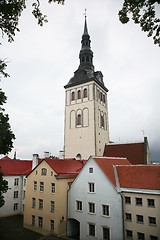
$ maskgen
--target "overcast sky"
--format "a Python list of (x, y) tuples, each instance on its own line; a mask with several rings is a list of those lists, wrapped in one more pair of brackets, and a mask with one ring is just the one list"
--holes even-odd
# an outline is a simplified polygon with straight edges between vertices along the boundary
[[(64, 141), (64, 124), (65, 90), (63, 87), (69, 80), (79, 65), (79, 53), (81, 46), (81, 39), (84, 27), (84, 10), (87, 9), (87, 19), (88, 29), (91, 39), (91, 47), (94, 54), (93, 62), (96, 71), (102, 71), (105, 85), (108, 89), (109, 123), (110, 140), (117, 142), (132, 142), (143, 141), (143, 130), (148, 139), (152, 158), (152, 162), (160, 160), (160, 88), (160, 47), (153, 44), (153, 40), (147, 37), (145, 33), (140, 30), (139, 26), (130, 21), (127, 25), (122, 25), (118, 18), (118, 12), (121, 8), (123, 0), (107, 0), (66, 0), (64, 6), (58, 5), (54, 3), (50, 5), (46, 1), (42, 1), (41, 8), (42, 12), (47, 14), (49, 22), (42, 27), (38, 26), (36, 21), (32, 15), (31, 1), (28, 1), (26, 10), (22, 14), (19, 26), (21, 32), (16, 34), (15, 41), (9, 44), (4, 36), (1, 47), (0, 45), (1, 58), (6, 59), (8, 63), (7, 71), (10, 75), (10, 78), (2, 80), (1, 85), (8, 98), (5, 108), (10, 117), (10, 122), (12, 129), (16, 136), (14, 143), (15, 148), (17, 152), (17, 158), (24, 159), (31, 159), (33, 153), (38, 153), (41, 158), (44, 151), (49, 151), (52, 155), (59, 156), (59, 150), (63, 149)], [(13, 157), (14, 149), (9, 156)], [(158, 10), (160, 14), (159, 6)]]

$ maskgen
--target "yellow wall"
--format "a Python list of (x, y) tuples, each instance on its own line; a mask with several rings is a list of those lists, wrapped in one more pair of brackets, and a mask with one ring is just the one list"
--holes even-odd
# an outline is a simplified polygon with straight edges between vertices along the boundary
[[(38, 166), (33, 171), (27, 178), (26, 194), (24, 214), (24, 227), (25, 227), (43, 234), (46, 234), (50, 232), (50, 220), (54, 220), (54, 233), (60, 235), (65, 235), (66, 231), (66, 225), (67, 203), (67, 183), (74, 179), (65, 179), (57, 180), (55, 176), (56, 174), (52, 168), (44, 161)], [(43, 217), (43, 228), (38, 228), (38, 216)], [(50, 211), (50, 201), (55, 201), (55, 211), (53, 212)], [(38, 199), (43, 199), (43, 209), (38, 209)], [(44, 192), (39, 192), (39, 186), (40, 182), (44, 182)], [(41, 175), (41, 169), (46, 167), (47, 171), (47, 175), (45, 176)], [(55, 183), (55, 193), (51, 193), (51, 183)], [(32, 198), (36, 198), (36, 207), (32, 209)], [(33, 182), (37, 180), (37, 191), (33, 190)], [(32, 219), (32, 215), (35, 215), (35, 226), (31, 226)], [(62, 222), (61, 220), (63, 215), (64, 219)], [(52, 172), (54, 174), (51, 176)]]

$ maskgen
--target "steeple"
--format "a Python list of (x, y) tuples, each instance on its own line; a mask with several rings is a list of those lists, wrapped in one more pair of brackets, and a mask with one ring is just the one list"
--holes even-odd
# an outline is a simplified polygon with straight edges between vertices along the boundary
[(93, 53), (91, 49), (90, 42), (91, 44), (90, 36), (88, 32), (87, 23), (87, 18), (85, 13), (84, 31), (82, 35), (81, 45), (81, 49), (79, 55), (80, 63), (78, 68), (74, 73), (74, 75), (64, 87), (65, 89), (73, 86), (88, 82), (93, 81), (97, 82), (107, 93), (108, 91), (108, 89), (104, 86), (103, 77), (103, 73), (102, 75), (101, 71), (94, 71), (93, 58)]
[(81, 44), (81, 48), (79, 56), (80, 59), (80, 63), (79, 68), (84, 69), (89, 69), (94, 71), (94, 67), (92, 63), (93, 55), (93, 53), (90, 46), (91, 41), (90, 39), (90, 35), (88, 33), (87, 24), (86, 15), (85, 17), (84, 32), (82, 36)]

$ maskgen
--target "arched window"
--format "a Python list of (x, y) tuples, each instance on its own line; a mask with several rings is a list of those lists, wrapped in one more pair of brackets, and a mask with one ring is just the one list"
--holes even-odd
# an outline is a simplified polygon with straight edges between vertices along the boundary
[(71, 100), (75, 100), (75, 92), (72, 92)]
[(82, 91), (78, 90), (78, 99), (81, 99), (81, 92)]
[(77, 154), (76, 159), (77, 160), (81, 160), (81, 154)]
[(41, 175), (47, 175), (47, 169), (46, 168), (42, 168), (41, 171)]
[(81, 125), (82, 123), (81, 114), (78, 114), (77, 119), (77, 125)]
[(104, 127), (104, 118), (105, 117), (101, 116), (101, 127)]
[(83, 97), (86, 98), (87, 96), (87, 89), (85, 88), (84, 90)]

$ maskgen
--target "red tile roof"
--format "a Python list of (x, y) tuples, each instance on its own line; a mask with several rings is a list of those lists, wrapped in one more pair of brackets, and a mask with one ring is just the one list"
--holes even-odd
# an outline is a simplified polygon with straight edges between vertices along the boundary
[(106, 175), (114, 186), (116, 186), (116, 182), (115, 177), (113, 165), (130, 165), (131, 163), (125, 158), (114, 158), (98, 157), (93, 157), (93, 158), (96, 162)]
[(58, 175), (77, 175), (80, 171), (86, 162), (85, 160), (81, 161), (82, 160), (68, 159), (45, 159), (45, 160), (50, 166), (57, 174)]
[(116, 166), (117, 171), (120, 185), (120, 187), (127, 188), (147, 189), (160, 190), (160, 167), (159, 165), (155, 165), (139, 166), (132, 165), (130, 166)]
[(31, 171), (32, 167), (32, 161), (24, 160), (14, 160), (10, 158), (7, 156), (3, 157), (5, 158), (0, 159), (0, 171), (4, 173), (3, 174), (4, 176), (19, 175), (26, 175)]
[(106, 144), (105, 147), (104, 152), (104, 156), (109, 157), (125, 157), (129, 160), (131, 164), (144, 164), (144, 143), (127, 143), (125, 144)]

